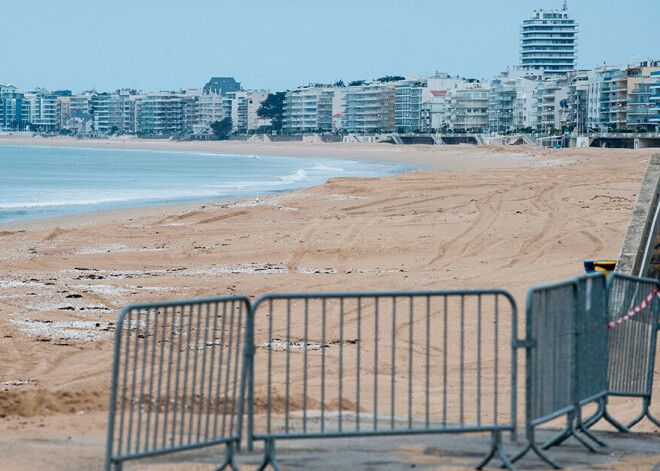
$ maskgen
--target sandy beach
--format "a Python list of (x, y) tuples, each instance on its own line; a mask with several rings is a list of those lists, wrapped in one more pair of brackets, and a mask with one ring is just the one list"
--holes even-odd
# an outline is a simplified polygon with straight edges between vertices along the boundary
[[(124, 304), (237, 294), (256, 296), (274, 292), (407, 290), (501, 288), (512, 292), (522, 312), (527, 289), (533, 286), (583, 274), (582, 260), (617, 259), (646, 163), (654, 149), (537, 149), (530, 146), (394, 146), (390, 145), (114, 140), (89, 140), (0, 136), (0, 153), (4, 144), (155, 149), (264, 155), (307, 156), (386, 161), (415, 166), (421, 170), (385, 178), (335, 178), (320, 186), (265, 198), (87, 213), (50, 219), (28, 220), (0, 225), (0, 439), (1, 469), (97, 469), (103, 454), (115, 320)], [(639, 401), (612, 401), (612, 412), (624, 422), (639, 412)], [(657, 365), (652, 412), (660, 417), (660, 378)], [(660, 433), (658, 428), (645, 421), (635, 430)], [(72, 449), (79, 455), (78, 467), (66, 461)]]

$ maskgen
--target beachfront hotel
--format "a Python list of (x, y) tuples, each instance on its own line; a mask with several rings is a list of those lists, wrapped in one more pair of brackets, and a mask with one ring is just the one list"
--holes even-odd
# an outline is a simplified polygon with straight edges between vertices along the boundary
[(534, 11), (531, 18), (523, 21), (521, 29), (520, 67), (547, 75), (565, 74), (576, 69), (577, 55), (578, 23), (569, 17), (565, 1), (562, 10)]

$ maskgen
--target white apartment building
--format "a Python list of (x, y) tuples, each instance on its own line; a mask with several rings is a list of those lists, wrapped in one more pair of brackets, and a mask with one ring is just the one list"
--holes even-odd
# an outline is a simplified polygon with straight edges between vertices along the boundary
[(183, 108), (182, 95), (168, 92), (160, 92), (158, 93), (150, 93), (143, 95), (137, 103), (137, 118), (138, 126), (137, 133), (145, 135), (156, 135), (169, 136), (177, 134), (183, 131)]
[(398, 132), (405, 133), (417, 132), (422, 131), (425, 125), (423, 104), (429, 100), (432, 95), (429, 90), (427, 80), (423, 78), (412, 78), (402, 81), (394, 82), (395, 94), (395, 128)]
[(23, 95), (19, 93), (16, 86), (0, 84), (0, 130), (5, 130), (14, 129), (21, 126), (22, 108)]
[[(650, 119), (643, 116), (650, 116), (651, 89), (652, 83), (651, 74), (660, 70), (660, 62), (652, 61), (644, 61), (622, 69), (605, 66), (596, 69), (589, 74), (588, 123), (590, 127), (602, 131), (610, 129), (620, 129), (628, 127), (643, 127), (651, 125)], [(629, 109), (633, 113), (629, 119), (628, 114)]]
[(93, 128), (96, 133), (105, 134), (118, 134), (124, 132), (123, 103), (124, 97), (117, 94), (104, 93), (100, 93), (93, 96), (90, 103), (93, 122)]
[(537, 113), (538, 109), (537, 90), (538, 82), (533, 81), (533, 86), (526, 82), (523, 83), (521, 88), (516, 95), (513, 106), (513, 128), (519, 130), (525, 128), (535, 128), (537, 124)]
[(259, 115), (258, 112), (262, 104), (268, 96), (270, 92), (263, 90), (256, 90), (252, 91), (248, 91), (246, 96), (247, 102), (247, 121), (246, 128), (247, 132), (255, 131), (264, 126), (264, 122)]
[(565, 2), (562, 10), (535, 11), (530, 19), (524, 20), (521, 29), (521, 41), (520, 64), (522, 68), (549, 75), (563, 74), (567, 72), (575, 70), (577, 61), (577, 50), (578, 24), (570, 18), (567, 9)]
[(656, 81), (650, 74), (660, 71), (660, 61), (644, 61), (630, 66), (626, 69), (626, 88), (627, 94), (626, 98), (625, 121), (625, 126), (629, 128), (642, 129), (648, 129), (653, 127), (650, 121), (651, 90), (651, 86)]
[(588, 99), (589, 92), (588, 71), (580, 71), (571, 78), (568, 84), (568, 102), (569, 112), (566, 118), (565, 126), (571, 126), (579, 133), (583, 133), (587, 132), (587, 121)]
[(288, 132), (298, 133), (307, 132), (328, 132), (332, 131), (333, 125), (333, 113), (335, 89), (332, 87), (300, 87), (289, 92), (285, 95), (283, 118), (283, 129)]
[(489, 101), (489, 131), (494, 132), (506, 132), (537, 125), (533, 120), (536, 115), (535, 91), (539, 77), (535, 75), (530, 71), (515, 68), (505, 71), (491, 81), (491, 89)]
[(46, 90), (40, 89), (33, 91), (25, 92), (22, 105), (22, 119), (24, 123), (43, 131), (53, 131), (58, 129), (60, 121), (60, 111), (58, 98)]
[[(137, 127), (137, 103), (138, 99), (134, 92), (127, 90), (122, 90), (117, 93), (99, 93), (92, 96), (89, 101), (90, 112), (92, 118), (93, 132), (106, 135), (111, 134), (132, 134), (136, 133)], [(72, 103), (70, 99), (68, 105), (70, 114), (71, 112)], [(74, 124), (78, 121), (74, 119)]]
[(490, 84), (475, 81), (466, 83), (454, 90), (451, 94), (451, 127), (455, 130), (461, 130), (475, 132), (482, 132), (488, 128), (489, 124), (489, 104)]
[(207, 131), (211, 123), (224, 119), (223, 96), (219, 93), (208, 92), (210, 93), (204, 93), (199, 96), (199, 124), (203, 126)]
[(366, 85), (347, 87), (345, 91), (345, 129), (351, 132), (369, 133), (374, 132), (388, 132), (394, 130), (395, 122), (395, 89), (392, 83), (374, 82)]
[(247, 107), (246, 92), (244, 91), (227, 92), (223, 98), (223, 112), (224, 118), (230, 117), (232, 121), (232, 132), (246, 132), (247, 128)]
[(569, 110), (568, 104), (569, 92), (569, 78), (566, 74), (559, 76), (553, 76), (539, 82), (537, 90), (537, 128), (542, 129), (546, 134), (554, 130), (561, 130), (563, 125), (566, 121)]
[(447, 90), (430, 90), (430, 97), (424, 105), (426, 121), (425, 130), (436, 131), (436, 132), (445, 130), (449, 128), (451, 124), (451, 103), (449, 94)]
[(422, 131), (440, 131), (448, 129), (451, 125), (451, 97), (456, 89), (465, 84), (466, 80), (459, 77), (451, 78), (448, 74), (436, 72), (434, 76), (426, 79), (427, 89), (424, 94), (423, 111), (423, 118)]
[(599, 131), (605, 129), (609, 126), (609, 117), (605, 112), (607, 105), (607, 94), (610, 89), (611, 79), (614, 74), (620, 73), (618, 68), (611, 66), (604, 65), (595, 69), (588, 74), (588, 85), (587, 124), (590, 129)]

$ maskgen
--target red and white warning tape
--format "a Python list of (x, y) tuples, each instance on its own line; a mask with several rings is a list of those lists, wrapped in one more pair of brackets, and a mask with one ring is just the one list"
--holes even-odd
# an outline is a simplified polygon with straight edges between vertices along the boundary
[(620, 324), (629, 319), (639, 312), (647, 307), (651, 302), (656, 295), (660, 298), (660, 291), (656, 288), (637, 306), (632, 309), (627, 314), (620, 318), (607, 324), (607, 328), (612, 328)]

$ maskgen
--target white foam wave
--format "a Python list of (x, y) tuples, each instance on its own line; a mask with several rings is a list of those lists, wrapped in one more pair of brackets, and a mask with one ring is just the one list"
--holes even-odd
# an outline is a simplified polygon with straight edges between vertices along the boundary
[(298, 169), (295, 173), (288, 175), (279, 177), (279, 180), (286, 183), (292, 183), (299, 182), (307, 180), (307, 174), (304, 169)]

